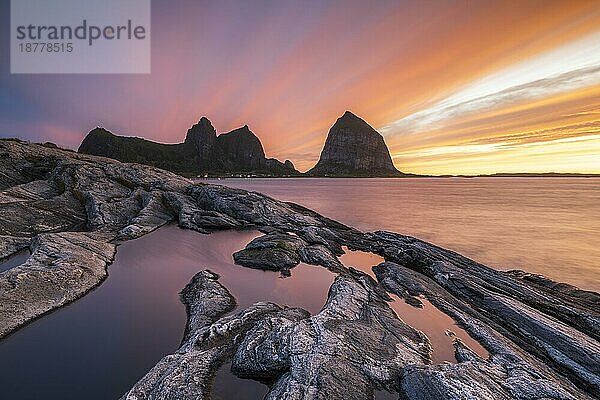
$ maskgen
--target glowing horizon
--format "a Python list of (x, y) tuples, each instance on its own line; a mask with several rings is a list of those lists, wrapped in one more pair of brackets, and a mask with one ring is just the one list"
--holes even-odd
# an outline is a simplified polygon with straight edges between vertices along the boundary
[[(169, 1), (157, 0), (153, 2), (152, 39), (152, 74), (139, 76), (9, 75), (8, 59), (0, 64), (0, 137), (14, 136), (37, 141), (50, 141), (75, 149), (85, 134), (99, 124), (115, 133), (168, 143), (181, 142), (188, 128), (206, 115), (220, 134), (247, 124), (262, 141), (267, 156), (291, 160), (301, 172), (310, 169), (317, 161), (330, 126), (346, 110), (352, 111), (383, 133), (397, 168), (404, 172), (436, 175), (526, 172), (600, 173), (600, 7), (589, 1), (460, 2), (442, 1), (431, 3), (386, 1), (372, 3), (350, 0), (342, 2), (236, 2)], [(8, 3), (0, 1), (0, 15), (8, 25)], [(5, 53), (7, 43), (0, 43)]]
[[(575, 112), (564, 114), (540, 128), (534, 125), (535, 121), (524, 119), (518, 127), (508, 127), (500, 120), (527, 108), (532, 109), (547, 103), (562, 104), (568, 99), (577, 96), (578, 91), (586, 92), (582, 98), (586, 101), (600, 92), (600, 30), (589, 35), (473, 82), (430, 107), (426, 108), (380, 128), (381, 132), (389, 138), (419, 135), (421, 141), (425, 135), (446, 135), (450, 132), (460, 133), (454, 126), (470, 121), (469, 131), (478, 126), (478, 120), (486, 119), (486, 134), (478, 137), (474, 134), (466, 139), (457, 133), (450, 141), (408, 150), (404, 149), (392, 154), (395, 163), (410, 166), (420, 173), (441, 174), (445, 173), (475, 175), (502, 172), (577, 172), (600, 173), (600, 108)], [(523, 157), (536, 160), (527, 164), (528, 171), (523, 170)], [(476, 165), (459, 165), (465, 161)], [(497, 120), (496, 126), (490, 124), (490, 120)]]

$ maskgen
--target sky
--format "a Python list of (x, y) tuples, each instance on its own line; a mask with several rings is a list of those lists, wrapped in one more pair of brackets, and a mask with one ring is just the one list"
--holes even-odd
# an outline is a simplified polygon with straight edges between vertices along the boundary
[(167, 143), (182, 142), (189, 127), (206, 115), (220, 134), (247, 124), (263, 142), (267, 156), (291, 160), (299, 170), (305, 171), (316, 163), (331, 124), (348, 109), (363, 118), (383, 134), (398, 170), (422, 174), (483, 174), (499, 172), (563, 172), (600, 173), (600, 0), (592, 1), (444, 1), (330, 0), (324, 1), (258, 0), (246, 1), (152, 0), (151, 73), (139, 75), (10, 75), (9, 44), (9, 0), (0, 0), (0, 54), (0, 137), (16, 137), (36, 141), (50, 141), (75, 150), (87, 132), (99, 124), (119, 135), (136, 136)]

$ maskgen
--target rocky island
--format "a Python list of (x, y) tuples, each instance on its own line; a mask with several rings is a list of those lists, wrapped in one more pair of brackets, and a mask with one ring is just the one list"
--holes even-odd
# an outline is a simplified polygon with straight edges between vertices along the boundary
[(124, 162), (132, 162), (150, 165), (188, 176), (205, 175), (227, 176), (238, 175), (286, 177), (294, 176), (329, 177), (396, 177), (413, 176), (398, 171), (394, 165), (383, 136), (365, 121), (347, 110), (330, 129), (318, 163), (303, 175), (297, 171), (291, 161), (287, 160), (283, 163), (273, 158), (266, 158), (263, 147), (258, 137), (251, 131), (247, 125), (224, 134), (218, 135), (211, 122), (205, 117), (189, 129), (184, 142), (177, 144), (163, 144), (136, 137), (117, 136), (103, 128), (98, 127), (89, 132), (78, 149), (78, 153), (108, 157)]
[[(293, 279), (295, 266), (301, 262), (325, 268), (337, 274), (324, 305), (317, 313), (263, 301), (233, 312), (237, 299), (207, 266), (198, 265), (198, 272), (180, 294), (188, 316), (181, 348), (166, 356), (128, 391), (122, 399), (211, 399), (215, 372), (228, 362), (234, 375), (268, 384), (267, 399), (373, 399), (378, 390), (400, 399), (587, 399), (600, 398), (600, 295), (521, 271), (499, 272), (446, 249), (394, 232), (360, 232), (301, 206), (243, 190), (198, 183), (156, 167), (128, 163), (15, 140), (0, 140), (0, 260), (26, 249), (32, 254), (24, 263), (0, 273), (0, 339), (34, 319), (76, 300), (103, 282), (120, 243), (137, 238), (170, 223), (206, 234), (219, 230), (257, 229), (263, 234), (233, 256), (240, 266), (284, 272)], [(452, 318), (489, 352), (488, 358), (481, 357), (459, 339), (454, 340), (456, 363), (433, 364), (429, 337), (402, 320), (390, 309), (391, 294), (418, 308), (424, 298)], [(373, 267), (375, 278), (340, 263), (344, 248), (378, 254), (386, 261)]]
[(218, 135), (212, 124), (206, 117), (202, 117), (198, 122), (189, 129), (183, 143), (173, 144), (163, 144), (136, 137), (117, 136), (103, 128), (98, 127), (89, 132), (82, 142), (78, 150), (80, 153), (113, 158), (120, 161), (147, 164), (182, 174), (191, 175), (221, 175), (244, 174), (267, 176), (291, 176), (299, 174), (288, 159), (284, 163), (272, 158), (267, 158), (260, 140), (246, 125), (230, 132)]
[(335, 123), (330, 129), (318, 162), (307, 174), (313, 176), (352, 177), (397, 177), (406, 175), (396, 169), (392, 161), (389, 150), (382, 135), (378, 132), (365, 121), (347, 110)]

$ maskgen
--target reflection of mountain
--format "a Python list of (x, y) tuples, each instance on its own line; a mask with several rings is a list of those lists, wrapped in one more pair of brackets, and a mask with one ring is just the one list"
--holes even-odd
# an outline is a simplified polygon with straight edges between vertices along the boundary
[(82, 153), (108, 157), (127, 162), (147, 164), (180, 173), (195, 174), (235, 174), (239, 173), (283, 176), (299, 174), (289, 160), (284, 163), (272, 158), (266, 158), (261, 142), (255, 134), (246, 126), (237, 129), (225, 134), (218, 135), (208, 118), (202, 117), (199, 122), (188, 130), (185, 142), (177, 144), (163, 144), (135, 137), (129, 137), (117, 136), (102, 128), (97, 128), (89, 132), (82, 142), (78, 151)]
[(366, 122), (347, 110), (344, 115), (340, 117), (330, 129), (318, 163), (307, 174), (314, 176), (371, 176), (375, 177), (392, 176), (401, 176), (405, 175), (394, 167), (389, 151), (382, 135), (380, 134)]

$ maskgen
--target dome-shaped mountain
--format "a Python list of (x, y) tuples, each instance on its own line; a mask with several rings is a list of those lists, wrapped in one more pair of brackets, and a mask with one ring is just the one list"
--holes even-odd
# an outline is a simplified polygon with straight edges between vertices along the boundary
[(399, 176), (404, 175), (394, 167), (389, 151), (382, 135), (362, 119), (347, 110), (335, 123), (330, 129), (318, 163), (307, 174), (319, 176)]

